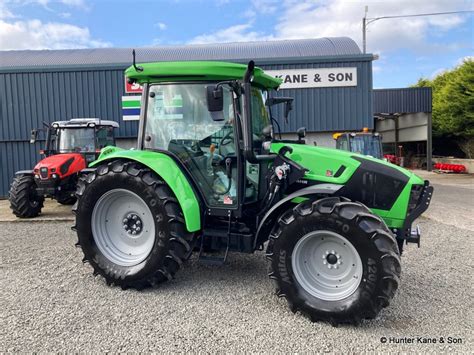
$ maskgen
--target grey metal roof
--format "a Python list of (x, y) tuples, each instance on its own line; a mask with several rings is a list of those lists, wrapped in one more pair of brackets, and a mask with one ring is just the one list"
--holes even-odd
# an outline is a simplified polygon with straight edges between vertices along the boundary
[(376, 114), (389, 113), (387, 114), (402, 113), (432, 112), (432, 89), (429, 87), (418, 87), (416, 88), (406, 88), (384, 89), (377, 89), (373, 90), (373, 112)]
[[(345, 37), (253, 42), (244, 42), (196, 45), (150, 47), (137, 48), (137, 62), (188, 60), (232, 60), (236, 61), (249, 59), (296, 58), (345, 56), (361, 55), (360, 49), (352, 39)], [(104, 65), (124, 63), (128, 65), (131, 61), (131, 48), (101, 48), (99, 49), (45, 50), (0, 51), (0, 68), (37, 67), (87, 65)]]

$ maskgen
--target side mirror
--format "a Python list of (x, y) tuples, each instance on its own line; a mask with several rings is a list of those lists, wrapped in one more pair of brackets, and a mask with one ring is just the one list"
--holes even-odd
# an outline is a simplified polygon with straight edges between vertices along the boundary
[(267, 125), (269, 126), (264, 127), (262, 131), (262, 135), (263, 135), (265, 139), (271, 139), (273, 134), (272, 130), (273, 126), (271, 125)]
[(223, 121), (224, 119), (223, 108), (224, 104), (224, 100), (223, 87), (221, 86), (210, 85), (206, 87), (206, 95), (208, 111), (211, 113), (211, 116), (214, 121)]
[(301, 127), (296, 131), (298, 138), (298, 142), (303, 144), (305, 143), (304, 139), (306, 135), (306, 129), (305, 127)]
[(36, 143), (37, 138), (38, 134), (38, 130), (37, 129), (33, 129), (32, 131), (31, 129), (30, 144), (32, 144)]

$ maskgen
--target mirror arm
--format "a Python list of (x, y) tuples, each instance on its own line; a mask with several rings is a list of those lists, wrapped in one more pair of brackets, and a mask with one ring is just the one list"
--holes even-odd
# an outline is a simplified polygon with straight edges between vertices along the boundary
[(48, 125), (48, 128), (46, 128), (46, 136), (45, 147), (44, 151), (49, 153), (50, 149), (51, 133), (51, 129)]

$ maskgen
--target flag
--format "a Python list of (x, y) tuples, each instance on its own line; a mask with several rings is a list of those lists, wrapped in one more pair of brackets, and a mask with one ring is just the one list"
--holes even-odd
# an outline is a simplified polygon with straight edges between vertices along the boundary
[(122, 96), (122, 111), (123, 119), (124, 121), (133, 120), (139, 120), (140, 113), (141, 95), (139, 96)]

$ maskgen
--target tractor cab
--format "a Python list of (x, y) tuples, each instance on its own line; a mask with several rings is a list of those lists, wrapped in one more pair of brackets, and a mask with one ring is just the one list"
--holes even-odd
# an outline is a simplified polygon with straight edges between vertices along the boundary
[(336, 141), (336, 149), (348, 151), (356, 153), (373, 157), (379, 159), (383, 159), (382, 142), (382, 138), (379, 133), (375, 132), (370, 132), (368, 128), (364, 128), (361, 132), (355, 132), (337, 133), (333, 134), (333, 137)]
[[(103, 120), (96, 118), (77, 118), (67, 121), (56, 121), (42, 130), (46, 132), (45, 149), (39, 152), (47, 156), (61, 154), (76, 153), (82, 155), (88, 164), (93, 161), (98, 157), (101, 149), (107, 146), (115, 145), (114, 129), (119, 127), (118, 122), (107, 120)], [(40, 130), (33, 130), (31, 134), (31, 138), (30, 142), (34, 143)]]
[[(168, 63), (170, 76), (177, 75), (182, 68), (196, 66), (224, 71), (233, 70), (227, 81), (224, 74), (217, 81), (210, 75), (207, 81), (201, 78), (185, 80), (171, 83), (160, 80), (143, 84), (147, 99), (142, 135), (139, 139), (139, 147), (144, 150), (161, 152), (171, 157), (183, 166), (206, 205), (210, 216), (241, 216), (249, 205), (257, 203), (267, 191), (265, 180), (269, 160), (275, 158), (268, 156), (273, 133), (272, 121), (269, 110), (269, 105), (291, 102), (292, 99), (278, 98), (278, 101), (269, 97), (269, 91), (279, 85), (279, 80), (264, 74), (260, 69), (255, 69), (252, 85), (249, 82), (244, 95), (236, 78), (243, 77), (246, 67), (225, 63), (204, 63)], [(251, 122), (247, 127), (241, 118), (246, 115), (253, 117)], [(167, 63), (160, 63), (158, 68), (167, 67)], [(245, 156), (241, 154), (243, 147)]]

